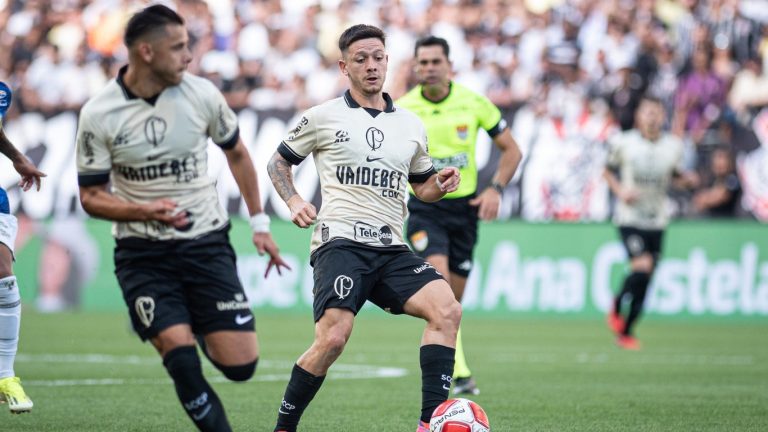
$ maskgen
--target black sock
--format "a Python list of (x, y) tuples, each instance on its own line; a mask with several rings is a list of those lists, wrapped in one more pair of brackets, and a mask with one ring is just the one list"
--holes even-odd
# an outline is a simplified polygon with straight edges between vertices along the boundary
[(650, 275), (647, 273), (635, 272), (628, 276), (627, 283), (632, 298), (630, 306), (630, 310), (625, 322), (624, 335), (631, 335), (631, 329), (633, 325), (640, 316), (642, 311), (650, 279)]
[(420, 348), (420, 362), (422, 373), (422, 401), (421, 420), (428, 423), (430, 420), (435, 409), (448, 398), (454, 366), (455, 353), (455, 349), (445, 346), (433, 344), (431, 345), (425, 345)]
[(315, 376), (303, 369), (297, 364), (295, 364), (280, 407), (275, 431), (280, 431), (295, 432), (302, 414), (320, 388), (326, 376)]
[(194, 346), (182, 346), (172, 350), (165, 355), (163, 363), (174, 382), (177, 394), (187, 414), (192, 420), (200, 431), (209, 432), (232, 432), (220, 400), (203, 376), (200, 361)]
[(614, 299), (614, 312), (617, 316), (621, 314), (621, 308), (623, 300), (626, 294), (630, 293), (630, 284), (629, 286), (630, 279), (634, 273), (633, 273), (624, 278), (624, 282), (622, 288), (618, 295)]

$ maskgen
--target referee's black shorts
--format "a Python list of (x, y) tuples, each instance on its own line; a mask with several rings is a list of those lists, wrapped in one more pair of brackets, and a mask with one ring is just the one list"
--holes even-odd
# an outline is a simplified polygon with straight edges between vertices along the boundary
[(420, 256), (425, 258), (431, 255), (444, 255), (448, 257), (449, 269), (452, 273), (465, 277), (469, 275), (473, 262), (473, 253), (477, 240), (478, 218), (478, 208), (469, 205), (469, 201), (475, 197), (471, 196), (452, 199), (445, 199), (432, 203), (424, 203), (411, 195), (408, 205), (410, 215), (407, 222), (407, 237), (414, 251)]
[(404, 305), (410, 297), (431, 281), (443, 279), (442, 275), (432, 266), (417, 256), (405, 246), (401, 247), (379, 248), (362, 244), (349, 240), (339, 239), (326, 244), (312, 253), (310, 262), (314, 270), (314, 318), (317, 322), (328, 308), (339, 308), (348, 309), (356, 315), (368, 300), (391, 314), (402, 314)]
[(193, 240), (154, 241), (138, 238), (118, 239), (114, 257), (116, 274), (135, 330), (144, 341), (155, 336), (161, 331), (175, 324), (189, 324), (194, 334), (207, 334), (214, 331), (225, 330), (254, 331), (254, 318), (244, 291), (237, 274), (235, 253), (229, 243), (228, 226)]

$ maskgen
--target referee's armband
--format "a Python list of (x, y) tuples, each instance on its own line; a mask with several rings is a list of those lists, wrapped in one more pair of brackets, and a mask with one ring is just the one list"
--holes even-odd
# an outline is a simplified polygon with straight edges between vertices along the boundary
[(270, 226), (270, 217), (263, 212), (251, 216), (249, 220), (249, 224), (251, 228), (254, 233), (269, 233), (270, 231), (269, 224)]

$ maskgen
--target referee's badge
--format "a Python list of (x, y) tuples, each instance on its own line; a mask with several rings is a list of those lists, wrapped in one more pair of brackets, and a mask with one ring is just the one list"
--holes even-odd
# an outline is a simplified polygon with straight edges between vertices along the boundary
[(456, 127), (457, 136), (462, 140), (466, 140), (468, 136), (468, 126), (466, 125), (460, 125)]
[(420, 230), (411, 235), (410, 239), (414, 249), (420, 252), (425, 250), (428, 245), (428, 236), (426, 230)]

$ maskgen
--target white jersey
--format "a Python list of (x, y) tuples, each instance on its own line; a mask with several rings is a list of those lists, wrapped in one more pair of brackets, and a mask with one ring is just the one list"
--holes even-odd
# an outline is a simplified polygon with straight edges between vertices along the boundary
[(638, 194), (638, 199), (631, 204), (618, 200), (613, 222), (621, 226), (630, 226), (645, 229), (662, 229), (668, 225), (667, 192), (673, 174), (678, 170), (682, 160), (683, 142), (672, 134), (663, 134), (655, 143), (645, 139), (638, 130), (633, 129), (613, 136), (609, 141), (608, 166), (619, 170), (621, 186), (634, 191)]
[(80, 113), (77, 137), (77, 166), (80, 186), (105, 185), (111, 178), (113, 195), (132, 203), (146, 203), (162, 198), (174, 199), (180, 211), (187, 211), (191, 221), (189, 226), (178, 229), (156, 221), (116, 222), (112, 231), (116, 238), (135, 237), (158, 240), (195, 238), (223, 227), (228, 223), (228, 217), (219, 202), (214, 180), (207, 175), (207, 145), (208, 137), (224, 149), (233, 148), (239, 137), (237, 116), (228, 106), (223, 96), (209, 80), (186, 73), (179, 85), (166, 88), (157, 97), (147, 100), (136, 97), (123, 85), (124, 66), (116, 79), (109, 82), (107, 86), (85, 104)]
[(383, 112), (360, 107), (347, 90), (344, 96), (314, 107), (305, 112), (297, 125), (280, 145), (278, 151), (290, 163), (299, 164), (311, 153), (313, 155), (321, 186), (322, 204), (312, 238), (311, 251), (334, 239), (347, 239), (375, 247), (406, 247), (402, 232), (407, 210), (406, 204), (407, 182), (423, 183), (436, 171), (428, 154), (425, 129), (416, 115), (401, 108), (395, 108), (390, 97), (384, 93), (387, 106)]

